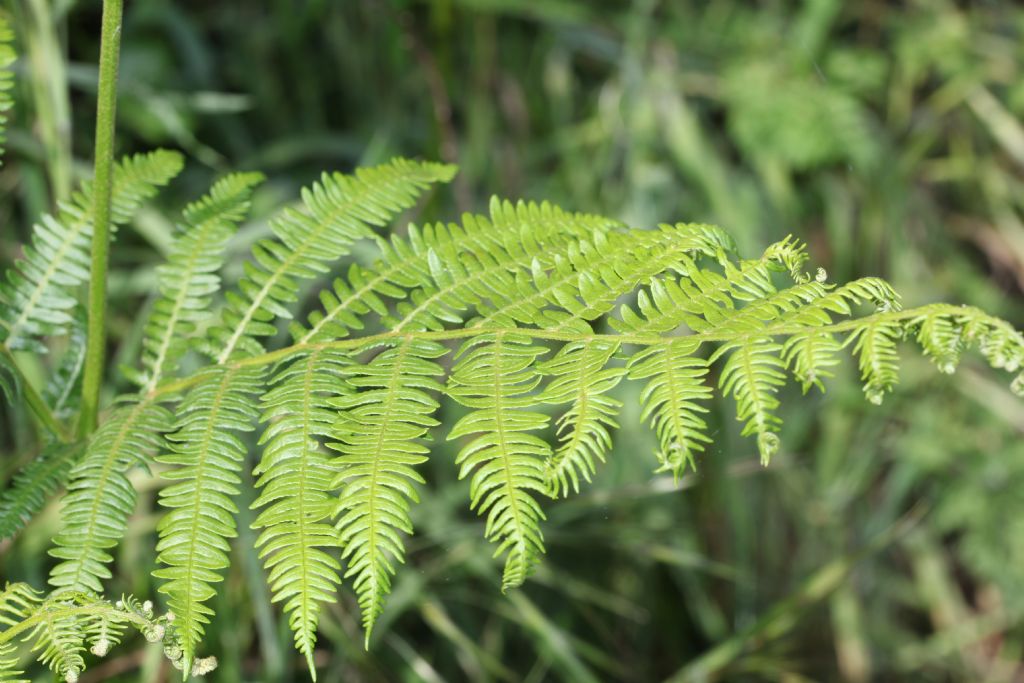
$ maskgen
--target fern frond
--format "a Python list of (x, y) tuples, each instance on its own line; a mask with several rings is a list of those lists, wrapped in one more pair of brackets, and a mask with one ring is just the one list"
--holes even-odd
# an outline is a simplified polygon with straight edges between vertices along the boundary
[(857, 355), (865, 396), (872, 403), (879, 406), (882, 402), (885, 393), (891, 391), (898, 381), (899, 358), (896, 344), (904, 337), (905, 329), (900, 323), (881, 318), (875, 318), (867, 321), (856, 329), (847, 340), (854, 343), (854, 351)]
[(610, 430), (619, 427), (614, 419), (623, 403), (606, 394), (621, 382), (626, 369), (606, 366), (619, 348), (619, 344), (602, 340), (567, 343), (552, 359), (538, 364), (538, 370), (544, 375), (552, 378), (545, 388), (540, 398), (544, 403), (557, 404), (571, 403), (571, 407), (556, 420), (559, 444), (545, 464), (545, 480), (549, 496), (554, 498), (569, 496), (570, 484), (573, 491), (578, 492), (581, 478), (589, 483), (596, 472), (596, 461), (603, 462), (612, 442)]
[[(590, 238), (620, 226), (617, 221), (599, 216), (567, 212), (548, 203), (504, 202), (492, 197), (489, 218), (470, 214), (464, 215), (462, 224), (436, 224), (423, 227), (410, 226), (408, 239), (393, 235), (389, 241), (377, 240), (383, 256), (372, 268), (365, 268), (353, 263), (346, 278), (337, 278), (332, 289), (321, 293), (323, 312), (315, 312), (309, 316), (309, 330), (293, 324), (292, 333), (298, 344), (347, 336), (351, 330), (364, 327), (360, 317), (372, 311), (382, 317), (387, 315), (387, 302), (382, 297), (396, 300), (408, 297), (408, 291), (422, 287), (431, 281), (431, 253), (454, 254), (461, 252), (493, 255), (505, 271), (528, 266), (534, 258), (546, 259), (574, 240)], [(422, 301), (433, 295), (439, 299), (444, 293), (413, 294)]]
[(801, 384), (802, 391), (806, 393), (812, 385), (824, 392), (823, 380), (835, 376), (831, 369), (841, 363), (838, 354), (843, 346), (833, 334), (826, 332), (810, 331), (792, 335), (784, 344), (781, 354), (786, 366), (791, 369), (795, 377)]
[(479, 319), (471, 323), (471, 327), (529, 325), (551, 329), (567, 329), (590, 330), (583, 322), (592, 320), (609, 311), (619, 297), (634, 290), (638, 284), (666, 271), (684, 271), (693, 264), (692, 257), (724, 255), (724, 248), (729, 244), (728, 237), (715, 227), (698, 224), (679, 224), (674, 226), (662, 225), (658, 230), (618, 232), (597, 235), (592, 239), (573, 242), (563, 254), (555, 253), (550, 269), (537, 258), (527, 271), (519, 271), (504, 284), (489, 278), (474, 292), (479, 299), (489, 299), (489, 303), (478, 307)]
[(7, 584), (0, 594), (0, 624), (9, 628), (0, 631), (0, 682), (15, 683), (17, 659), (12, 640), (20, 636), (24, 642), (30, 642), (38, 660), (69, 683), (77, 681), (86, 664), (83, 655), (87, 647), (94, 656), (101, 657), (107, 654), (112, 646), (118, 643), (129, 626), (136, 628), (151, 642), (163, 641), (166, 655), (176, 664), (177, 639), (169, 616), (155, 617), (150, 603), (142, 603), (131, 597), (125, 597), (114, 605), (102, 598), (83, 592), (65, 592), (45, 596), (23, 583)]
[(17, 57), (13, 45), (14, 35), (6, 15), (0, 15), (0, 162), (1, 164), (6, 141), (6, 128), (8, 120), (7, 113), (13, 107), (14, 101), (11, 93), (14, 83), (13, 73), (11, 68)]
[(435, 360), (449, 351), (444, 346), (428, 341), (403, 341), (379, 354), (368, 364), (351, 366), (345, 370), (349, 384), (358, 391), (333, 399), (332, 404), (340, 410), (334, 433), (337, 441), (328, 445), (341, 454), (330, 462), (337, 474), (332, 486), (340, 489), (336, 513), (343, 555), (348, 567), (344, 578), (350, 578), (359, 597), (367, 645), (375, 622), (382, 611), (385, 596), (390, 592), (391, 577), (404, 559), (403, 533), (411, 534), (413, 530), (409, 514), (410, 504), (418, 501), (416, 486), (425, 482), (415, 468), (426, 460), (428, 450), (420, 441), (437, 422), (432, 416), (439, 406), (433, 395), (444, 391), (437, 378), (445, 372)]
[(656, 455), (660, 465), (659, 471), (671, 472), (675, 478), (681, 477), (687, 466), (695, 469), (695, 456), (712, 440), (706, 435), (707, 424), (700, 415), (708, 411), (698, 402), (710, 400), (713, 391), (703, 381), (708, 372), (708, 362), (695, 354), (700, 343), (692, 338), (681, 337), (667, 344), (646, 349), (631, 358), (628, 365), (629, 378), (634, 379), (649, 379), (641, 394), (642, 419), (650, 422), (659, 440), (660, 448)]
[(116, 407), (92, 437), (82, 458), (72, 470), (61, 512), (61, 530), (54, 539), (55, 546), (49, 553), (62, 561), (52, 569), (49, 580), (51, 585), (61, 590), (102, 592), (102, 581), (112, 575), (107, 566), (113, 559), (108, 551), (116, 546), (123, 535), (135, 505), (136, 493), (127, 476), (129, 469), (141, 463), (162, 444), (162, 435), (170, 426), (171, 414), (152, 399)]
[(32, 650), (42, 664), (64, 679), (68, 683), (74, 683), (78, 680), (79, 674), (86, 667), (83, 654), (86, 650), (86, 641), (77, 621), (74, 617), (44, 613), (44, 618), (40, 619), (28, 638), (35, 641)]
[(396, 159), (386, 164), (356, 171), (355, 175), (325, 174), (318, 183), (303, 192), (303, 209), (287, 209), (271, 221), (271, 229), (278, 240), (262, 239), (253, 249), (254, 261), (248, 264), (238, 292), (229, 293), (221, 323), (210, 331), (210, 342), (218, 363), (222, 364), (237, 353), (251, 356), (263, 351), (257, 338), (274, 334), (276, 329), (272, 322), (276, 317), (291, 318), (288, 306), (296, 300), (299, 280), (311, 278), (327, 270), (328, 264), (347, 254), (355, 240), (374, 237), (372, 227), (385, 225), (395, 214), (413, 205), (420, 193), (432, 183), (448, 181), (454, 174), (453, 166)]
[(200, 371), (199, 379), (177, 408), (175, 430), (166, 437), (171, 451), (157, 457), (158, 461), (173, 468), (163, 473), (164, 478), (174, 482), (161, 491), (159, 503), (168, 510), (159, 523), (158, 561), (166, 567), (154, 571), (154, 576), (167, 581), (158, 589), (169, 596), (168, 604), (177, 616), (177, 627), (181, 633), (185, 675), (189, 670), (199, 641), (213, 611), (204, 604), (215, 592), (212, 584), (223, 580), (220, 571), (228, 566), (228, 539), (236, 535), (234, 498), (239, 492), (239, 474), (248, 449), (233, 432), (252, 430), (258, 412), (253, 396), (260, 394), (263, 369), (214, 366)]
[(252, 190), (265, 179), (258, 173), (239, 173), (229, 175), (215, 183), (208, 194), (185, 209), (182, 233), (175, 241), (167, 263), (157, 268), (160, 295), (144, 328), (142, 363), (146, 370), (136, 379), (146, 392), (151, 391), (163, 376), (172, 374), (177, 370), (179, 358), (187, 351), (189, 338), (194, 333), (197, 321), (206, 318), (212, 295), (220, 289), (220, 279), (217, 273), (222, 264), (224, 247), (236, 229), (237, 223), (247, 216)]
[(333, 600), (336, 586), (340, 583), (340, 565), (330, 550), (339, 546), (338, 535), (331, 521), (335, 503), (333, 482), (336, 472), (318, 441), (331, 434), (336, 412), (328, 403), (329, 399), (352, 392), (343, 375), (352, 362), (344, 352), (316, 349), (286, 365), (274, 376), (270, 389), (263, 398), (263, 421), (269, 423), (260, 440), (264, 447), (262, 460), (254, 470), (261, 493), (252, 507), (263, 509), (251, 526), (262, 531), (256, 542), (269, 573), (268, 579), (275, 601), (284, 601), (297, 649), (305, 656), (315, 679), (312, 660), (321, 603)]
[[(76, 288), (88, 279), (89, 253), (92, 230), (92, 184), (85, 183), (82, 189), (60, 205), (57, 217), (47, 215), (34, 227), (31, 245), (25, 247), (25, 254), (7, 273), (6, 282), (0, 282), (0, 331), (6, 348), (29, 348), (40, 352), (45, 350), (37, 339), (43, 335), (61, 333), (73, 322), (72, 309), (77, 305)], [(140, 205), (179, 172), (183, 164), (181, 154), (164, 150), (128, 157), (117, 164), (114, 171), (111, 216), (114, 226), (128, 222)]]
[(456, 457), (461, 479), (472, 473), (470, 489), (471, 507), (487, 517), (485, 536), (498, 545), (494, 557), (508, 553), (502, 583), (504, 590), (520, 585), (533, 570), (544, 550), (540, 524), (544, 514), (531, 492), (546, 494), (545, 465), (551, 454), (550, 445), (532, 433), (545, 428), (549, 421), (547, 415), (526, 409), (537, 405), (535, 391), (541, 379), (534, 362), (546, 349), (530, 344), (529, 337), (499, 332), (480, 336), (465, 344), (448, 380), (447, 393), (459, 403), (473, 409), (453, 426), (448, 439), (476, 434)]
[(780, 404), (776, 394), (779, 388), (785, 384), (785, 364), (781, 357), (782, 346), (766, 338), (750, 338), (734, 345), (724, 345), (710, 358), (711, 363), (725, 353), (729, 353), (721, 373), (719, 384), (723, 394), (731, 394), (737, 405), (737, 420), (746, 421), (741, 432), (743, 436), (756, 435), (758, 448), (762, 464), (767, 464), (780, 445), (777, 433), (781, 425), (781, 420), (774, 412)]
[(618, 318), (612, 318), (608, 324), (621, 333), (667, 333), (685, 324), (692, 332), (703, 332), (732, 318), (737, 307), (737, 301), (756, 300), (776, 291), (771, 279), (771, 274), (776, 262), (769, 251), (761, 260), (745, 260), (738, 266), (729, 261), (724, 261), (724, 273), (700, 268), (694, 261), (684, 262), (685, 274), (682, 278), (659, 278), (638, 293), (636, 308), (626, 305), (620, 306)]
[(14, 536), (40, 511), (45, 503), (67, 480), (73, 465), (83, 450), (82, 444), (70, 444), (54, 443), (46, 446), (41, 453), (23, 468), (13, 479), (10, 486), (0, 493), (0, 539)]
[(852, 306), (865, 302), (872, 303), (881, 311), (899, 310), (899, 298), (888, 283), (878, 278), (862, 278), (835, 288), (783, 315), (778, 319), (782, 323), (792, 323), (812, 329), (794, 334), (784, 342), (782, 354), (784, 361), (801, 384), (804, 394), (813, 385), (824, 391), (823, 378), (833, 377), (831, 369), (840, 363), (838, 353), (844, 345), (834, 334), (816, 329), (833, 323), (833, 314), (849, 315), (853, 313)]

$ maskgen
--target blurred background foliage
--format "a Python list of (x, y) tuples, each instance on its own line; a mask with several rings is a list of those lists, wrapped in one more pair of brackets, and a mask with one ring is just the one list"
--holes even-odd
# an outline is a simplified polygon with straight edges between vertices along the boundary
[[(485, 210), (488, 195), (551, 200), (568, 208), (609, 214), (641, 227), (678, 220), (720, 223), (748, 255), (791, 232), (810, 243), (814, 261), (838, 281), (868, 274), (888, 277), (911, 305), (940, 300), (977, 304), (1024, 327), (1024, 8), (1008, 0), (621, 1), (519, 0), (140, 0), (126, 3), (118, 144), (125, 153), (162, 145), (184, 149), (192, 161), (164, 198), (119, 236), (114, 258), (111, 355), (123, 363), (137, 351), (140, 319), (177, 210), (227, 169), (260, 169), (271, 177), (237, 243), (236, 273), (247, 244), (264, 233), (267, 206), (290, 199), (323, 169), (347, 169), (400, 154), (458, 162), (463, 170), (452, 188), (437, 193), (414, 221)], [(627, 411), (610, 461), (579, 497), (547, 506), (550, 555), (537, 578), (509, 596), (500, 595), (498, 574), (443, 441), (435, 446), (409, 558), (368, 652), (364, 651), (353, 597), (345, 591), (324, 622), (318, 657), (322, 681), (1020, 681), (1024, 667), (1024, 406), (978, 364), (967, 362), (952, 379), (909, 357), (900, 388), (879, 408), (864, 401), (853, 369), (840, 374), (824, 397), (790, 388), (783, 450), (766, 470), (758, 466), (755, 443), (739, 438), (731, 405), (713, 406), (714, 446), (682, 482), (651, 475), (653, 442), (638, 420), (634, 387), (624, 388)], [(5, 0), (20, 29), (19, 100), (2, 187), (0, 262), (11, 262), (34, 217), (67, 193), (89, 168), (100, 4), (93, 0)], [(222, 660), (213, 680), (306, 681), (283, 620), (269, 604), (260, 563), (252, 551), (238, 550), (205, 645)], [(140, 475), (141, 504), (119, 556), (113, 591), (152, 597), (155, 477)], [(57, 509), (53, 504), (17, 541), (0, 546), (0, 576), (44, 584)], [(156, 651), (139, 642), (88, 672), (86, 681), (171, 681)], [(0, 446), (6, 453), (34, 442), (29, 419), (3, 406)], [(0, 481), (20, 463), (3, 458)], [(242, 535), (252, 514), (242, 500)]]

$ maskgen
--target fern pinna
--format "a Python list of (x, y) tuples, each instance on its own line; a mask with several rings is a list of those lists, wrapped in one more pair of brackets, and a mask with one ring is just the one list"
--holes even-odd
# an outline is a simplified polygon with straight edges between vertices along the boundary
[[(741, 259), (727, 233), (710, 225), (680, 224), (633, 230), (617, 221), (540, 204), (493, 200), (486, 215), (465, 214), (457, 223), (410, 226), (404, 236), (385, 232), (400, 214), (454, 174), (452, 166), (399, 159), (349, 175), (327, 174), (269, 222), (272, 236), (257, 241), (237, 286), (220, 285), (226, 245), (246, 216), (262, 175), (230, 174), (185, 210), (143, 332), (141, 360), (124, 374), (139, 388), (111, 403), (98, 430), (83, 444), (71, 436), (65, 390), (37, 394), (20, 373), (15, 352), (46, 352), (48, 336), (80, 334), (76, 288), (84, 280), (91, 221), (88, 184), (54, 216), (43, 219), (2, 287), (0, 377), (10, 396), (24, 396), (50, 433), (46, 444), (0, 497), (0, 534), (15, 535), (58, 489), (65, 488), (48, 596), (14, 583), (0, 594), (0, 680), (17, 679), (13, 642), (22, 636), (34, 643), (40, 659), (71, 682), (84, 669), (86, 649), (101, 655), (131, 626), (163, 644), (166, 655), (186, 674), (208, 672), (214, 660), (199, 656), (206, 624), (216, 617), (210, 602), (228, 566), (246, 467), (256, 476), (256, 542), (274, 601), (280, 602), (311, 673), (321, 608), (346, 584), (357, 594), (368, 644), (411, 535), (439, 408), (446, 399), (462, 405), (461, 417), (443, 434), (460, 448), (453, 464), (470, 485), (469, 506), (483, 518), (483, 532), (504, 562), (503, 591), (527, 580), (544, 554), (544, 499), (569, 496), (584, 487), (608, 456), (622, 405), (614, 391), (623, 382), (641, 383), (642, 418), (653, 427), (659, 446), (651, 465), (677, 476), (697, 465), (711, 439), (704, 416), (715, 390), (734, 399), (742, 433), (752, 437), (765, 465), (782, 446), (779, 389), (793, 378), (806, 391), (822, 387), (848, 351), (855, 355), (868, 399), (878, 403), (897, 381), (900, 342), (917, 343), (942, 372), (952, 372), (964, 350), (975, 346), (993, 366), (1017, 373), (1024, 358), (1024, 338), (1010, 325), (971, 307), (936, 304), (904, 310), (891, 286), (874, 277), (838, 285), (805, 271), (806, 249), (792, 238), (770, 246), (758, 259)], [(151, 605), (126, 598), (113, 604), (101, 597), (137, 497), (129, 474), (156, 464), (161, 480), (157, 578), (170, 610), (156, 618)], [(115, 217), (122, 223), (182, 166), (177, 154), (160, 151), (123, 160), (115, 177)], [(320, 306), (301, 321), (293, 313), (318, 285)], [(75, 343), (56, 380), (74, 383)], [(357, 249), (377, 256), (339, 265)]]

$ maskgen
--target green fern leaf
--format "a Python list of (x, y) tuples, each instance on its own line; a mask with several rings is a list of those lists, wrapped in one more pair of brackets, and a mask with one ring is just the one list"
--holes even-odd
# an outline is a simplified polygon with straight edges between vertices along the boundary
[(205, 603), (215, 592), (212, 584), (223, 580), (220, 571), (228, 566), (228, 539), (236, 535), (234, 515), (237, 511), (233, 498), (238, 495), (239, 474), (248, 448), (232, 432), (251, 430), (258, 415), (252, 396), (261, 392), (262, 368), (232, 368), (217, 366), (202, 370), (198, 380), (177, 408), (175, 430), (167, 436), (171, 451), (157, 457), (157, 461), (173, 467), (162, 475), (173, 483), (161, 491), (159, 503), (168, 510), (159, 523), (158, 561), (165, 566), (153, 575), (166, 581), (159, 590), (169, 596), (168, 604), (176, 615), (176, 623), (182, 637), (183, 665), (186, 676), (212, 611)]
[(730, 352), (721, 373), (719, 385), (724, 394), (731, 394), (737, 403), (737, 419), (745, 422), (741, 433), (744, 437), (755, 434), (762, 464), (767, 464), (780, 445), (777, 433), (781, 425), (781, 420), (774, 412), (780, 404), (776, 394), (779, 387), (785, 384), (785, 364), (780, 355), (783, 347), (767, 338), (751, 338), (734, 345), (723, 345), (711, 358), (711, 363), (724, 353)]
[[(0, 626), (13, 627), (26, 619), (37, 609), (41, 599), (41, 595), (25, 583), (6, 583), (0, 594)], [(22, 678), (23, 671), (18, 668), (19, 660), (15, 644), (11, 642), (7, 642), (0, 645), (0, 683), (28, 683), (28, 679)]]
[(313, 277), (327, 270), (328, 264), (347, 254), (355, 240), (374, 237), (372, 226), (384, 226), (394, 215), (412, 205), (423, 189), (436, 182), (447, 182), (454, 174), (454, 166), (397, 159), (381, 166), (358, 170), (354, 175), (326, 174), (311, 188), (303, 192), (302, 210), (288, 209), (271, 222), (271, 229), (279, 241), (261, 240), (253, 249), (255, 263), (248, 264), (238, 292), (230, 292), (221, 323), (210, 332), (211, 351), (221, 365), (235, 354), (254, 355), (263, 351), (257, 338), (274, 334), (276, 329), (272, 322), (276, 317), (291, 318), (288, 306), (296, 300), (299, 280)]
[(487, 517), (485, 536), (498, 545), (495, 557), (508, 553), (502, 582), (503, 590), (519, 586), (534, 569), (544, 551), (540, 522), (545, 516), (531, 492), (546, 494), (545, 463), (551, 456), (551, 446), (531, 433), (544, 429), (548, 423), (547, 415), (525, 409), (537, 404), (534, 391), (542, 380), (534, 361), (547, 350), (529, 343), (529, 337), (498, 332), (481, 336), (465, 344), (449, 379), (447, 393), (459, 403), (473, 410), (453, 426), (448, 439), (476, 435), (460, 452), (456, 459), (462, 478), (472, 473), (470, 494), (472, 509)]
[(107, 566), (113, 559), (108, 551), (117, 545), (127, 527), (127, 520), (134, 510), (136, 493), (126, 474), (133, 467), (144, 462), (145, 457), (159, 448), (171, 421), (170, 413), (154, 401), (144, 400), (115, 408), (90, 440), (84, 455), (72, 471), (61, 511), (62, 528), (54, 540), (55, 546), (49, 553), (62, 561), (53, 568), (50, 575), (50, 585), (63, 590), (102, 592), (102, 580), (112, 576)]
[(295, 639), (297, 649), (304, 655), (315, 678), (312, 660), (321, 603), (332, 601), (339, 578), (340, 565), (330, 550), (339, 546), (338, 534), (331, 522), (335, 504), (333, 482), (336, 472), (317, 441), (331, 434), (337, 412), (328, 405), (328, 399), (352, 392), (342, 373), (353, 363), (344, 352), (316, 349), (288, 364), (276, 374), (263, 401), (263, 421), (269, 423), (261, 439), (264, 449), (262, 460), (254, 470), (261, 493), (252, 507), (264, 509), (251, 526), (261, 531), (256, 544), (269, 572), (268, 580), (276, 601), (283, 601)]
[(623, 403), (606, 394), (618, 385), (625, 373), (625, 369), (605, 367), (619, 348), (618, 344), (604, 340), (567, 343), (553, 358), (538, 365), (538, 371), (551, 378), (540, 399), (549, 404), (571, 403), (571, 407), (556, 420), (559, 444), (545, 464), (545, 478), (548, 494), (552, 497), (568, 497), (570, 487), (578, 493), (581, 478), (589, 483), (596, 472), (596, 462), (603, 462), (612, 442), (610, 430), (619, 427), (614, 419)]
[[(34, 228), (31, 246), (26, 246), (24, 255), (7, 274), (7, 281), (0, 284), (0, 333), (7, 348), (27, 348), (42, 352), (46, 350), (38, 341), (39, 336), (62, 333), (73, 322), (72, 309), (77, 305), (76, 288), (88, 279), (90, 245), (92, 229), (92, 183), (85, 183), (81, 191), (74, 194), (70, 201), (61, 204), (57, 217), (46, 215)], [(141, 204), (178, 173), (182, 166), (182, 157), (174, 152), (158, 150), (153, 152), (125, 158), (114, 169), (111, 215), (114, 226), (126, 223)]]
[(857, 355), (865, 395), (870, 402), (877, 405), (881, 404), (885, 393), (891, 391), (898, 381), (898, 366), (899, 362), (897, 343), (903, 337), (905, 330), (901, 323), (881, 318), (875, 318), (867, 321), (852, 333), (848, 341), (854, 342), (854, 351)]
[(158, 269), (160, 297), (155, 303), (145, 327), (143, 362), (146, 371), (139, 379), (146, 392), (153, 390), (163, 376), (172, 374), (177, 370), (180, 357), (186, 352), (190, 335), (194, 333), (197, 322), (206, 317), (212, 295), (220, 289), (220, 280), (216, 273), (222, 265), (222, 254), (228, 239), (234, 234), (237, 225), (248, 213), (250, 197), (255, 186), (262, 182), (263, 176), (257, 173), (231, 174), (215, 183), (208, 195), (184, 209), (184, 231), (175, 241), (167, 263)]
[[(408, 239), (392, 236), (391, 241), (377, 240), (383, 256), (372, 268), (364, 268), (356, 264), (351, 265), (347, 278), (335, 280), (333, 289), (320, 293), (324, 311), (310, 314), (308, 330), (293, 324), (292, 335), (298, 343), (340, 338), (365, 326), (360, 317), (372, 311), (381, 317), (387, 316), (388, 304), (382, 296), (397, 301), (431, 280), (431, 253), (455, 254), (461, 252), (493, 255), (505, 271), (528, 266), (532, 260), (556, 253), (574, 239), (589, 238), (619, 226), (618, 222), (599, 216), (567, 212), (548, 203), (539, 204), (520, 202), (515, 205), (492, 198), (489, 218), (466, 213), (461, 224), (410, 226)], [(442, 291), (413, 294), (428, 308), (445, 295)], [(405, 315), (415, 317), (415, 308), (409, 308)]]
[(425, 461), (428, 450), (420, 441), (437, 422), (431, 416), (440, 404), (431, 396), (444, 390), (436, 378), (445, 374), (435, 359), (449, 352), (444, 346), (428, 341), (409, 341), (385, 350), (368, 364), (347, 367), (348, 382), (359, 391), (333, 399), (332, 404), (341, 410), (334, 432), (337, 442), (328, 444), (341, 454), (330, 463), (338, 472), (332, 486), (340, 489), (337, 510), (340, 539), (348, 568), (344, 578), (352, 578), (362, 611), (367, 645), (375, 621), (382, 611), (385, 596), (390, 592), (391, 577), (404, 559), (402, 533), (411, 534), (410, 503), (419, 502), (415, 485), (425, 483), (414, 467)]
[(550, 268), (536, 258), (527, 271), (520, 271), (503, 283), (490, 278), (474, 292), (479, 299), (489, 299), (489, 305), (478, 306), (480, 317), (470, 327), (531, 325), (554, 330), (571, 329), (585, 331), (591, 329), (582, 322), (592, 320), (611, 310), (618, 297), (633, 291), (638, 284), (666, 271), (684, 271), (692, 262), (691, 257), (700, 254), (714, 256), (723, 251), (729, 240), (719, 229), (697, 224), (679, 224), (675, 226), (663, 225), (658, 230), (600, 233), (591, 239), (572, 242), (563, 253), (555, 252)]
[(641, 394), (642, 419), (650, 422), (659, 440), (660, 449), (656, 455), (660, 466), (659, 471), (671, 472), (675, 478), (681, 477), (687, 466), (695, 469), (695, 457), (711, 440), (706, 434), (707, 425), (701, 414), (708, 412), (699, 402), (710, 400), (713, 391), (704, 383), (709, 363), (695, 354), (700, 345), (696, 339), (683, 337), (666, 344), (646, 349), (631, 358), (628, 365), (629, 379), (649, 379)]
[(45, 503), (67, 480), (73, 465), (83, 451), (82, 444), (68, 444), (54, 443), (46, 446), (41, 453), (22, 469), (14, 478), (10, 486), (0, 494), (0, 539), (14, 536), (40, 511)]

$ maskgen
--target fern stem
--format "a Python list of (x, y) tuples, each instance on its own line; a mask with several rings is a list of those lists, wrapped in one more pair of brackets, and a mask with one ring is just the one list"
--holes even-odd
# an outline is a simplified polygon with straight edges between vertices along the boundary
[(108, 265), (112, 194), (114, 133), (116, 110), (116, 91), (123, 6), (122, 0), (104, 0), (102, 19), (95, 143), (95, 157), (93, 223), (85, 364), (83, 375), (82, 402), (78, 428), (80, 435), (87, 435), (96, 428), (99, 400), (105, 362), (106, 282)]
[[(647, 346), (668, 345), (681, 338), (677, 336), (637, 333), (601, 333), (583, 334), (572, 330), (508, 327), (498, 328), (482, 327), (469, 327), (457, 329), (410, 331), (394, 330), (377, 334), (317, 343), (298, 343), (269, 352), (225, 363), (224, 366), (232, 369), (270, 365), (302, 352), (330, 349), (353, 349), (385, 345), (402, 340), (411, 341), (419, 340), (440, 342), (460, 340), (480, 335), (515, 335), (544, 341), (567, 342), (585, 342), (602, 340), (613, 343)], [(797, 322), (785, 322), (746, 332), (724, 332), (714, 328), (687, 336), (698, 343), (719, 342), (736, 342), (754, 338), (788, 336), (811, 330), (833, 334), (849, 332), (875, 322), (897, 322), (910, 320), (928, 315), (955, 315), (973, 312), (985, 314), (974, 307), (940, 303), (909, 309), (879, 312), (858, 318), (853, 318), (820, 327), (811, 327)], [(145, 398), (158, 399), (174, 395), (191, 387), (199, 381), (198, 375), (163, 384), (147, 394)]]
[(71, 437), (57, 419), (40, 395), (27, 379), (19, 366), (12, 352), (5, 346), (0, 346), (0, 352), (7, 356), (12, 370), (17, 373), (20, 387), (26, 402), (33, 413), (42, 425), (63, 443), (71, 443)]

